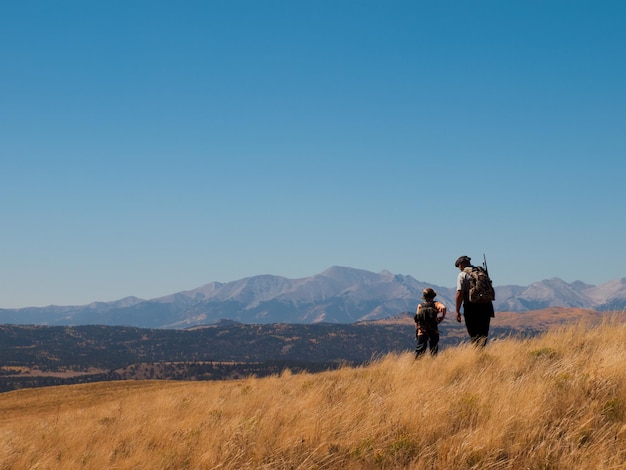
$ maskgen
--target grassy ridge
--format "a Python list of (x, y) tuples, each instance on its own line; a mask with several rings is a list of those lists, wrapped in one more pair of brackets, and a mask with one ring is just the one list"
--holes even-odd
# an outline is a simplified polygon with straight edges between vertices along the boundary
[(418, 469), (614, 469), (626, 467), (626, 325), (618, 318), (593, 326), (584, 323), (549, 332), (537, 338), (496, 340), (480, 351), (466, 344), (445, 350), (439, 356), (414, 359), (412, 354), (389, 354), (365, 366), (315, 374), (286, 372), (271, 377), (219, 382), (114, 382), (16, 391), (0, 394), (0, 469), (148, 468), (153, 469), (328, 469), (332, 468), (361, 469), (399, 468)]

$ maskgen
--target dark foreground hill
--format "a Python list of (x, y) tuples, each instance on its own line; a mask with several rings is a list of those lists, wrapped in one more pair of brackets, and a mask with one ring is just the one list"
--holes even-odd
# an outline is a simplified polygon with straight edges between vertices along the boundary
[[(343, 364), (362, 364), (390, 352), (402, 352), (414, 349), (414, 323), (409, 312), (386, 320), (348, 324), (245, 324), (229, 322), (186, 330), (143, 329), (130, 327), (91, 325), (71, 327), (0, 325), (0, 392), (18, 388), (124, 379), (170, 379), (207, 380), (273, 374), (285, 369), (315, 371), (334, 368)], [(498, 313), (491, 330), (491, 338), (513, 335), (531, 336), (558, 325), (583, 319), (599, 321), (603, 315), (597, 312), (573, 309), (548, 309), (540, 311), (521, 313)], [(452, 315), (441, 326), (441, 348), (459, 344), (466, 339), (464, 325), (455, 322)]]

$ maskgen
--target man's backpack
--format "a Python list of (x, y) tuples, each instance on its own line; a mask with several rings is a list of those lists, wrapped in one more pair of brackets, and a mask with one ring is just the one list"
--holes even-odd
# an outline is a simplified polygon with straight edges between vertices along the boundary
[(468, 274), (469, 286), (468, 299), (470, 303), (487, 303), (495, 300), (495, 291), (492, 285), (492, 282), (488, 275), (486, 270), (482, 267), (471, 266), (464, 269)]

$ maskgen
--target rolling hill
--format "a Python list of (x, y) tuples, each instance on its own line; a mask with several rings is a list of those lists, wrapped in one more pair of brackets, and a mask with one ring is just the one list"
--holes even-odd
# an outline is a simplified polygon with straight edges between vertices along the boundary
[(479, 349), (466, 344), (447, 349), (435, 357), (426, 356), (416, 361), (411, 353), (389, 354), (357, 367), (343, 367), (314, 375), (285, 368), (265, 377), (252, 376), (224, 381), (131, 380), (14, 391), (0, 394), (0, 432), (4, 438), (0, 447), (0, 467), (13, 470), (54, 469), (150, 468), (156, 470), (192, 468), (197, 469), (416, 469), (453, 470), (482, 469), (620, 469), (626, 467), (626, 371), (622, 363), (626, 352), (626, 325), (608, 322), (594, 327), (584, 322), (531, 339), (504, 339)]

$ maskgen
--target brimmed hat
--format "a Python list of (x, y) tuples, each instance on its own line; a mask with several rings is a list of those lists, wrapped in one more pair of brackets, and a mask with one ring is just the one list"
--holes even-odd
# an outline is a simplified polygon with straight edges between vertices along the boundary
[(431, 299), (437, 296), (437, 292), (435, 291), (431, 288), (425, 288), (423, 291), (422, 298), (425, 299)]
[(462, 256), (458, 258), (455, 263), (455, 267), (459, 268), (458, 267), (463, 263), (466, 262), (470, 263), (471, 262), (471, 258), (467, 256)]

